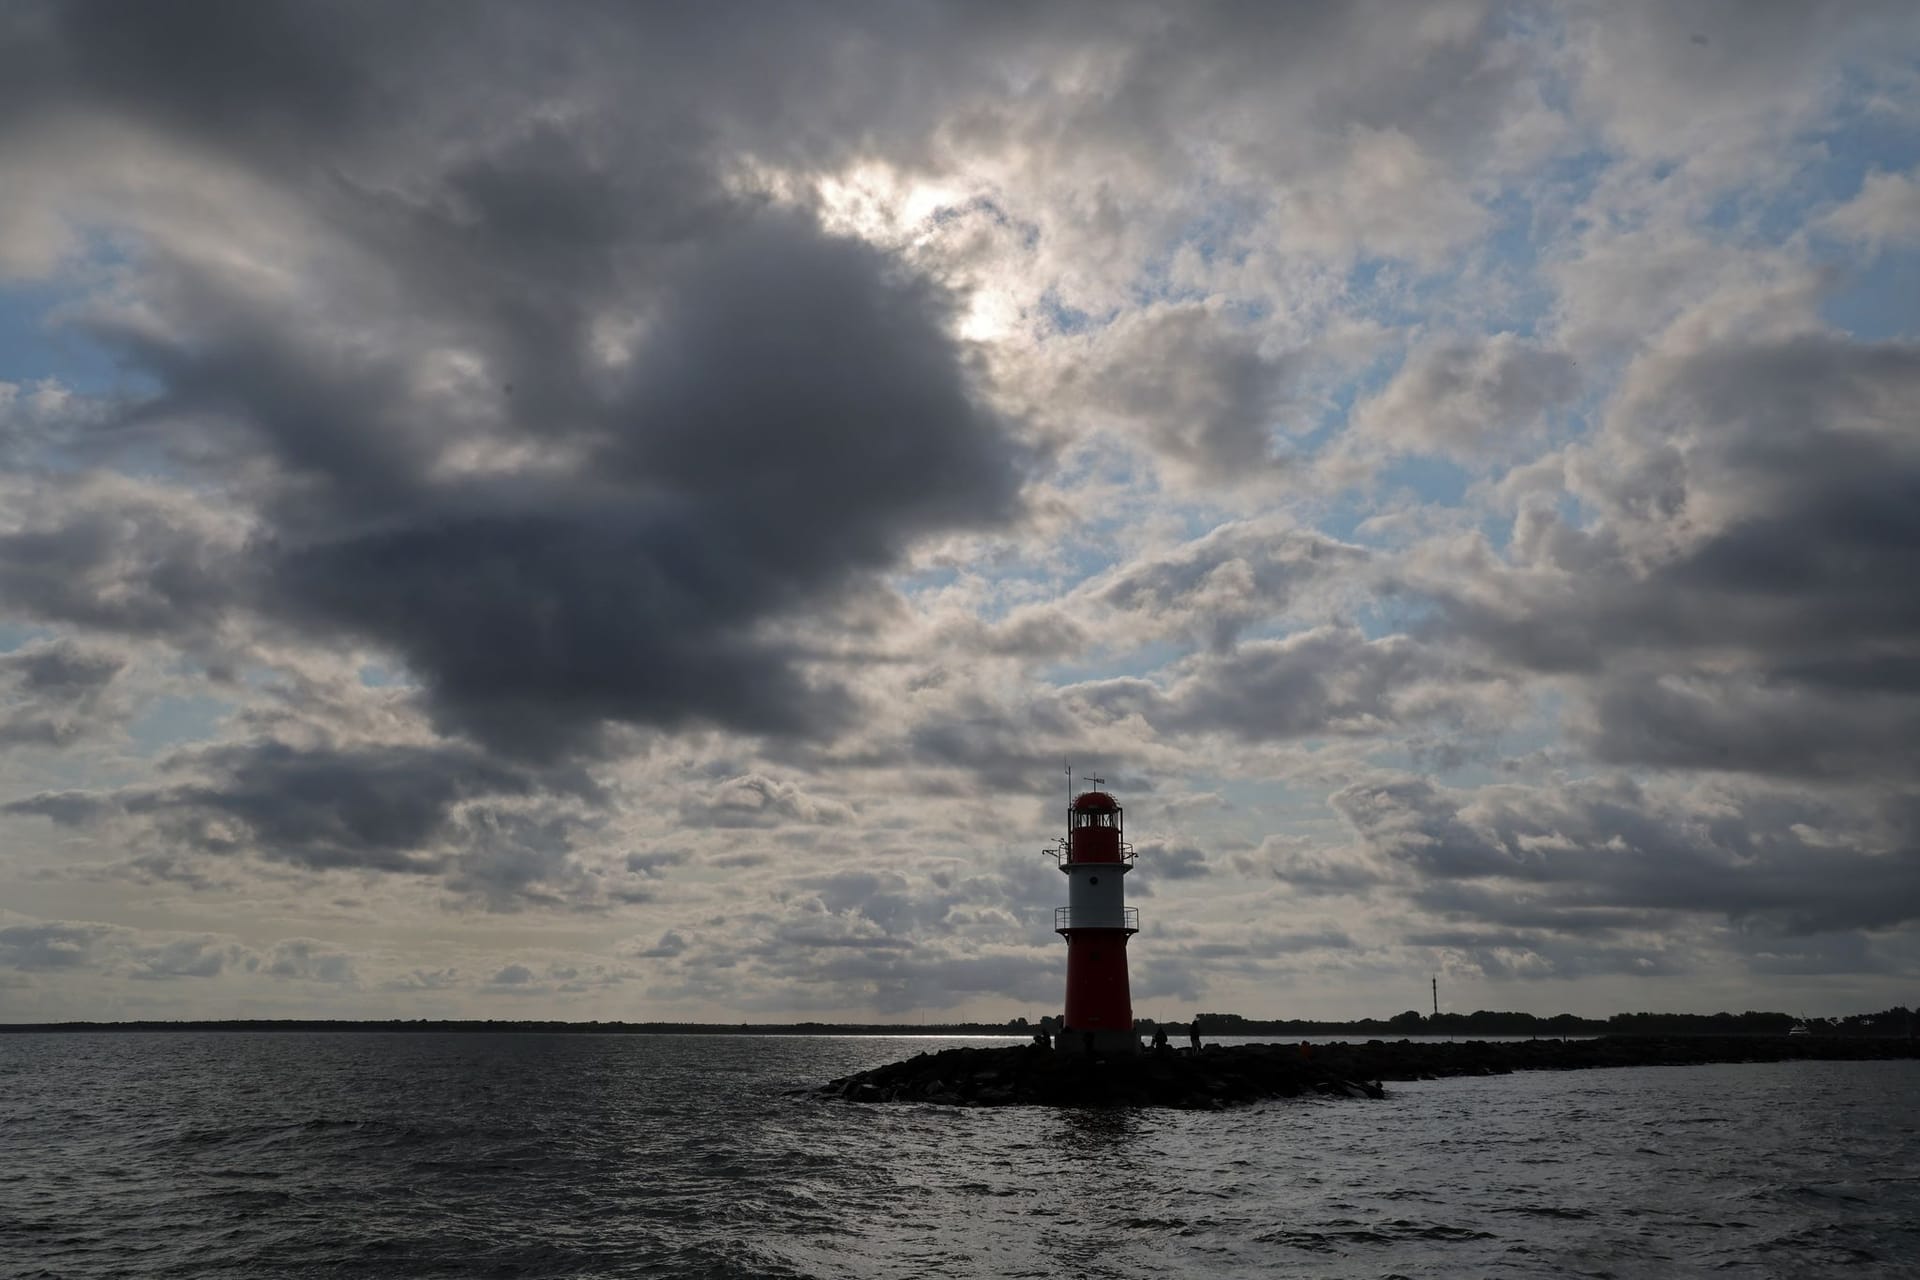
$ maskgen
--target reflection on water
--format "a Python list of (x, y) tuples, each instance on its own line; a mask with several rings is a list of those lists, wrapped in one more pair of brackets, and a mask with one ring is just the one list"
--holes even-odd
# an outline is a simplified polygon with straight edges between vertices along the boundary
[(1062, 1150), (1069, 1155), (1087, 1155), (1104, 1160), (1127, 1159), (1129, 1144), (1144, 1131), (1143, 1111), (1128, 1109), (1066, 1109), (1040, 1112), (1052, 1123)]
[(1140, 1245), (1131, 1228), (1139, 1219), (1138, 1187), (1152, 1173), (1141, 1166), (1152, 1157), (1147, 1112), (1132, 1110), (1074, 1109), (1042, 1112), (1051, 1145), (1059, 1154), (1059, 1173), (1072, 1204), (1057, 1233), (1047, 1238), (1056, 1259), (1065, 1272), (1104, 1277), (1132, 1275)]
[(1406, 1084), (1381, 1101), (1301, 1099), (1231, 1113), (857, 1106), (784, 1096), (783, 1091), (953, 1043), (872, 1038), (109, 1034), (0, 1037), (0, 1275), (105, 1276), (1106, 1276), (1659, 1275), (1703, 1271), (1766, 1276), (1920, 1274), (1919, 1063), (1820, 1063), (1548, 1073)]

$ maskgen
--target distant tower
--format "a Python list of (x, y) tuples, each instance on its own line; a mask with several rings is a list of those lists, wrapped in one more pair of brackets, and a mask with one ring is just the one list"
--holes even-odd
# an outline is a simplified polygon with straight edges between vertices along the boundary
[(1053, 851), (1069, 882), (1069, 905), (1056, 909), (1056, 931), (1068, 940), (1068, 963), (1064, 1028), (1057, 1045), (1063, 1052), (1085, 1052), (1090, 1034), (1095, 1052), (1135, 1052), (1140, 1046), (1133, 1028), (1126, 950), (1129, 937), (1138, 931), (1138, 910), (1124, 906), (1124, 878), (1136, 859), (1132, 847), (1123, 840), (1122, 809), (1110, 794), (1098, 789), (1085, 792), (1070, 801), (1068, 834)]

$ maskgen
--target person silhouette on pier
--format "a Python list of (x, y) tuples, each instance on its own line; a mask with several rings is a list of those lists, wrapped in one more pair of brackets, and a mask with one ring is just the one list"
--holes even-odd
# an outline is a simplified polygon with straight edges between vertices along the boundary
[(1198, 1027), (1197, 1020), (1189, 1023), (1189, 1039), (1191, 1052), (1198, 1055), (1202, 1047), (1201, 1037)]

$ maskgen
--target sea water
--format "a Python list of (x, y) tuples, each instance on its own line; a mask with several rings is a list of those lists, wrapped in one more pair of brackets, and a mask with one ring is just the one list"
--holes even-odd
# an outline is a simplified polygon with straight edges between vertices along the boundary
[(1792, 1063), (1534, 1073), (1393, 1085), (1386, 1101), (1295, 1099), (1224, 1113), (863, 1106), (788, 1096), (786, 1091), (927, 1050), (985, 1041), (903, 1038), (375, 1033), (92, 1033), (0, 1035), (0, 1274), (8, 1277), (393, 1276), (605, 1277), (1224, 1276), (1920, 1276), (1920, 1062)]

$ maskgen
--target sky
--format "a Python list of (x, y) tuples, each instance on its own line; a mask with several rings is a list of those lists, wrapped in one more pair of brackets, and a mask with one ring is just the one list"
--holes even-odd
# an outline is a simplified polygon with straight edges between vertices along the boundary
[(1043, 851), (1063, 830), (1069, 776), (1102, 778), (1126, 808), (1136, 1014), (1331, 1017), (1442, 1009), (1864, 1012), (1920, 1000), (1920, 16), (1912, 3), (1387, 4), (557, 3), (17, 2), (0, 9), (0, 1019), (326, 1017), (939, 1021), (1058, 1013), (1065, 881)]

